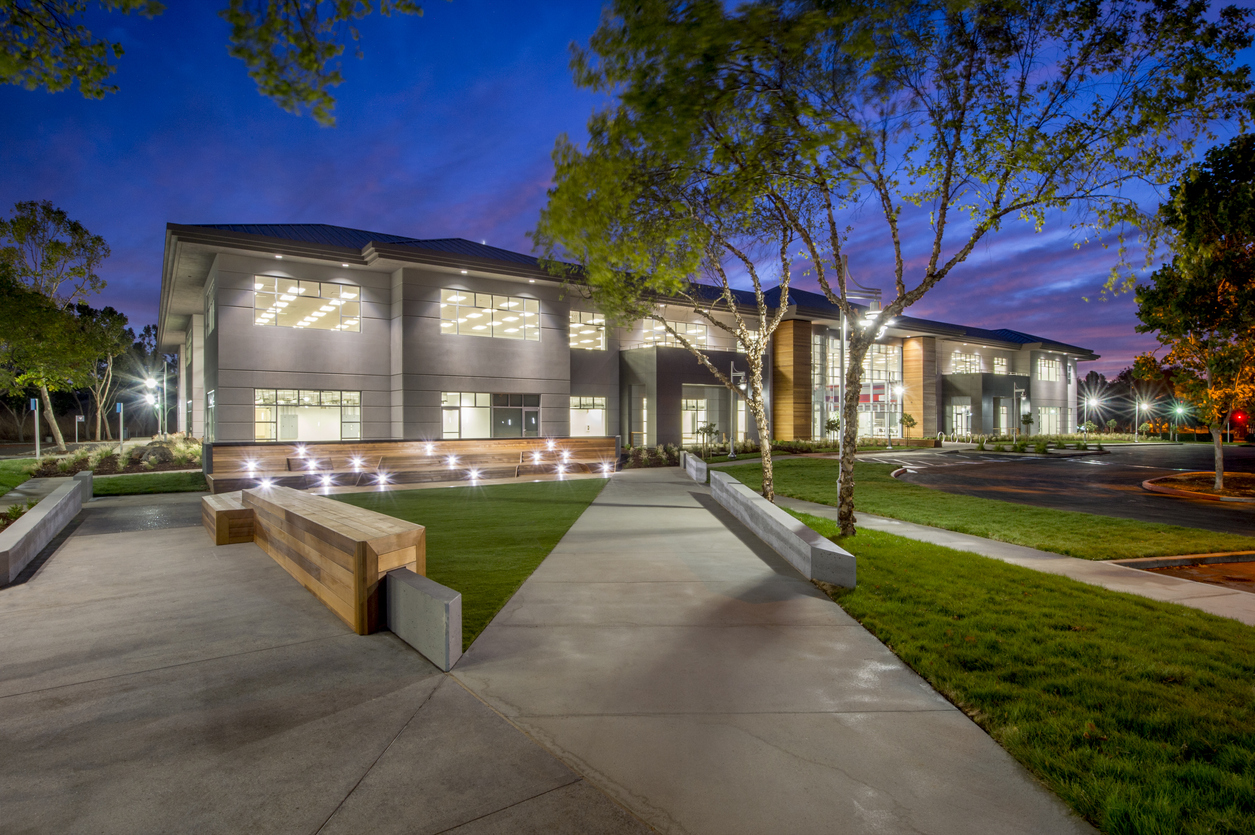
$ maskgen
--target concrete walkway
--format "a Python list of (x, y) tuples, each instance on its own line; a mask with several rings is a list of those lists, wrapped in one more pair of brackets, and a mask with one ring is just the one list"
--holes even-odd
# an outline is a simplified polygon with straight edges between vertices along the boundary
[(30, 833), (380, 833), (547, 833), (613, 835), (645, 833), (647, 827), (388, 632), (358, 637), (253, 544), (214, 547), (200, 524), (199, 494), (96, 499), (84, 509), (70, 538), (24, 583), (0, 591), (0, 831)]
[[(871, 530), (879, 530), (916, 540), (974, 553), (1044, 572), (1062, 575), (1081, 582), (1160, 601), (1177, 603), (1255, 626), (1255, 594), (1179, 578), (1100, 561), (1085, 560), (975, 536), (864, 513), (856, 513), (856, 523)], [(837, 508), (786, 497), (777, 497), (780, 506), (829, 519), (837, 519)]]
[(706, 487), (694, 484), (673, 467), (618, 473), (454, 669), (454, 677), (615, 799), (663, 833), (952, 833), (956, 835), (1093, 832), (986, 735), (846, 614), (713, 503)]

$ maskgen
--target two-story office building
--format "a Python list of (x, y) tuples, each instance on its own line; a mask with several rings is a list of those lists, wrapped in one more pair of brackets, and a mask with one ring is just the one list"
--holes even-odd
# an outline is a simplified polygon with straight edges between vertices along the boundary
[[(461, 239), (424, 240), (318, 224), (260, 225), (170, 225), (167, 229), (159, 318), (159, 346), (179, 355), (179, 429), (211, 442), (270, 442), (619, 435), (625, 444), (695, 443), (699, 426), (714, 422), (720, 433), (741, 438), (756, 436), (743, 400), (727, 390), (660, 326), (648, 321), (615, 328), (581, 293), (542, 269), (533, 257)], [(899, 414), (910, 413), (919, 424), (913, 434), (1007, 432), (1031, 414), (1033, 433), (1062, 433), (1076, 429), (1078, 362), (1098, 358), (1085, 349), (1007, 329), (987, 330), (903, 317), (887, 325), (865, 363), (859, 433), (900, 435)], [(829, 415), (836, 413), (843, 354), (840, 312), (821, 295), (792, 289), (787, 318), (773, 338), (767, 383), (774, 437), (789, 439), (819, 438)], [(724, 369), (746, 369), (734, 340), (681, 306), (660, 304), (659, 311)]]

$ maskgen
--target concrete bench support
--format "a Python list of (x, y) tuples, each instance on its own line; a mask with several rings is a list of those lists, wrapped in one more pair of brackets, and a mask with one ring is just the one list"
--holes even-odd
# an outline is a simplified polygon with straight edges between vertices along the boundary
[(65, 479), (65, 483), (59, 485), (20, 518), (0, 534), (0, 582), (5, 584), (13, 582), (21, 572), (65, 527), (81, 511), (83, 490), (81, 482), (73, 479)]
[(856, 558), (726, 473), (715, 471), (710, 474), (711, 492), (714, 499), (807, 578), (853, 589), (856, 582)]
[(462, 652), (462, 601), (459, 593), (405, 568), (389, 571), (386, 576), (386, 600), (387, 628), (442, 670), (448, 672), (459, 659)]

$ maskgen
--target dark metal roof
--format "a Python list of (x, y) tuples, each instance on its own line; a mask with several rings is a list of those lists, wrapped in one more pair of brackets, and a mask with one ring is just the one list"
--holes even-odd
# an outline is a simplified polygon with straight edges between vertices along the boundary
[(194, 224), (198, 227), (308, 243), (351, 248), (361, 250), (373, 243), (396, 245), (492, 260), (537, 266), (537, 259), (531, 256), (459, 238), (423, 239), (324, 224)]

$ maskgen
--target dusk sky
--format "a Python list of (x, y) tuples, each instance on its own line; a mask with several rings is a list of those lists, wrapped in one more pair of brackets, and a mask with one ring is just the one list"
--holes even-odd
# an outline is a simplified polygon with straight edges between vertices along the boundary
[[(17, 200), (49, 199), (110, 243), (112, 256), (101, 269), (109, 287), (90, 304), (111, 304), (127, 313), (136, 329), (156, 320), (165, 224), (175, 223), (260, 223), (319, 222), (416, 237), (462, 237), (521, 252), (533, 251), (525, 233), (534, 226), (553, 172), (549, 153), (563, 131), (579, 141), (597, 98), (573, 86), (568, 66), (570, 42), (585, 43), (597, 25), (601, 4), (595, 0), (528, 3), (482, 0), (428, 0), (423, 17), (373, 18), (362, 25), (364, 60), (344, 57), (345, 83), (336, 89), (338, 127), (321, 128), (309, 117), (292, 116), (258, 94), (242, 63), (226, 55), (227, 25), (215, 15), (220, 2), (175, 3), (156, 20), (108, 14), (91, 19), (92, 29), (126, 48), (113, 81), (122, 90), (102, 101), (84, 100), (75, 90), (54, 94), (1, 86), (0, 209), (7, 215)], [(1093, 242), (1078, 249), (1065, 219), (1056, 217), (1041, 235), (1025, 224), (1012, 224), (978, 250), (909, 314), (988, 328), (1009, 327), (1093, 349), (1103, 358), (1082, 368), (1114, 375), (1155, 340), (1133, 332), (1136, 322), (1130, 293), (1104, 303), (1094, 299), (1117, 256)], [(864, 283), (892, 291), (882, 221), (870, 218), (852, 246), (851, 270)]]

